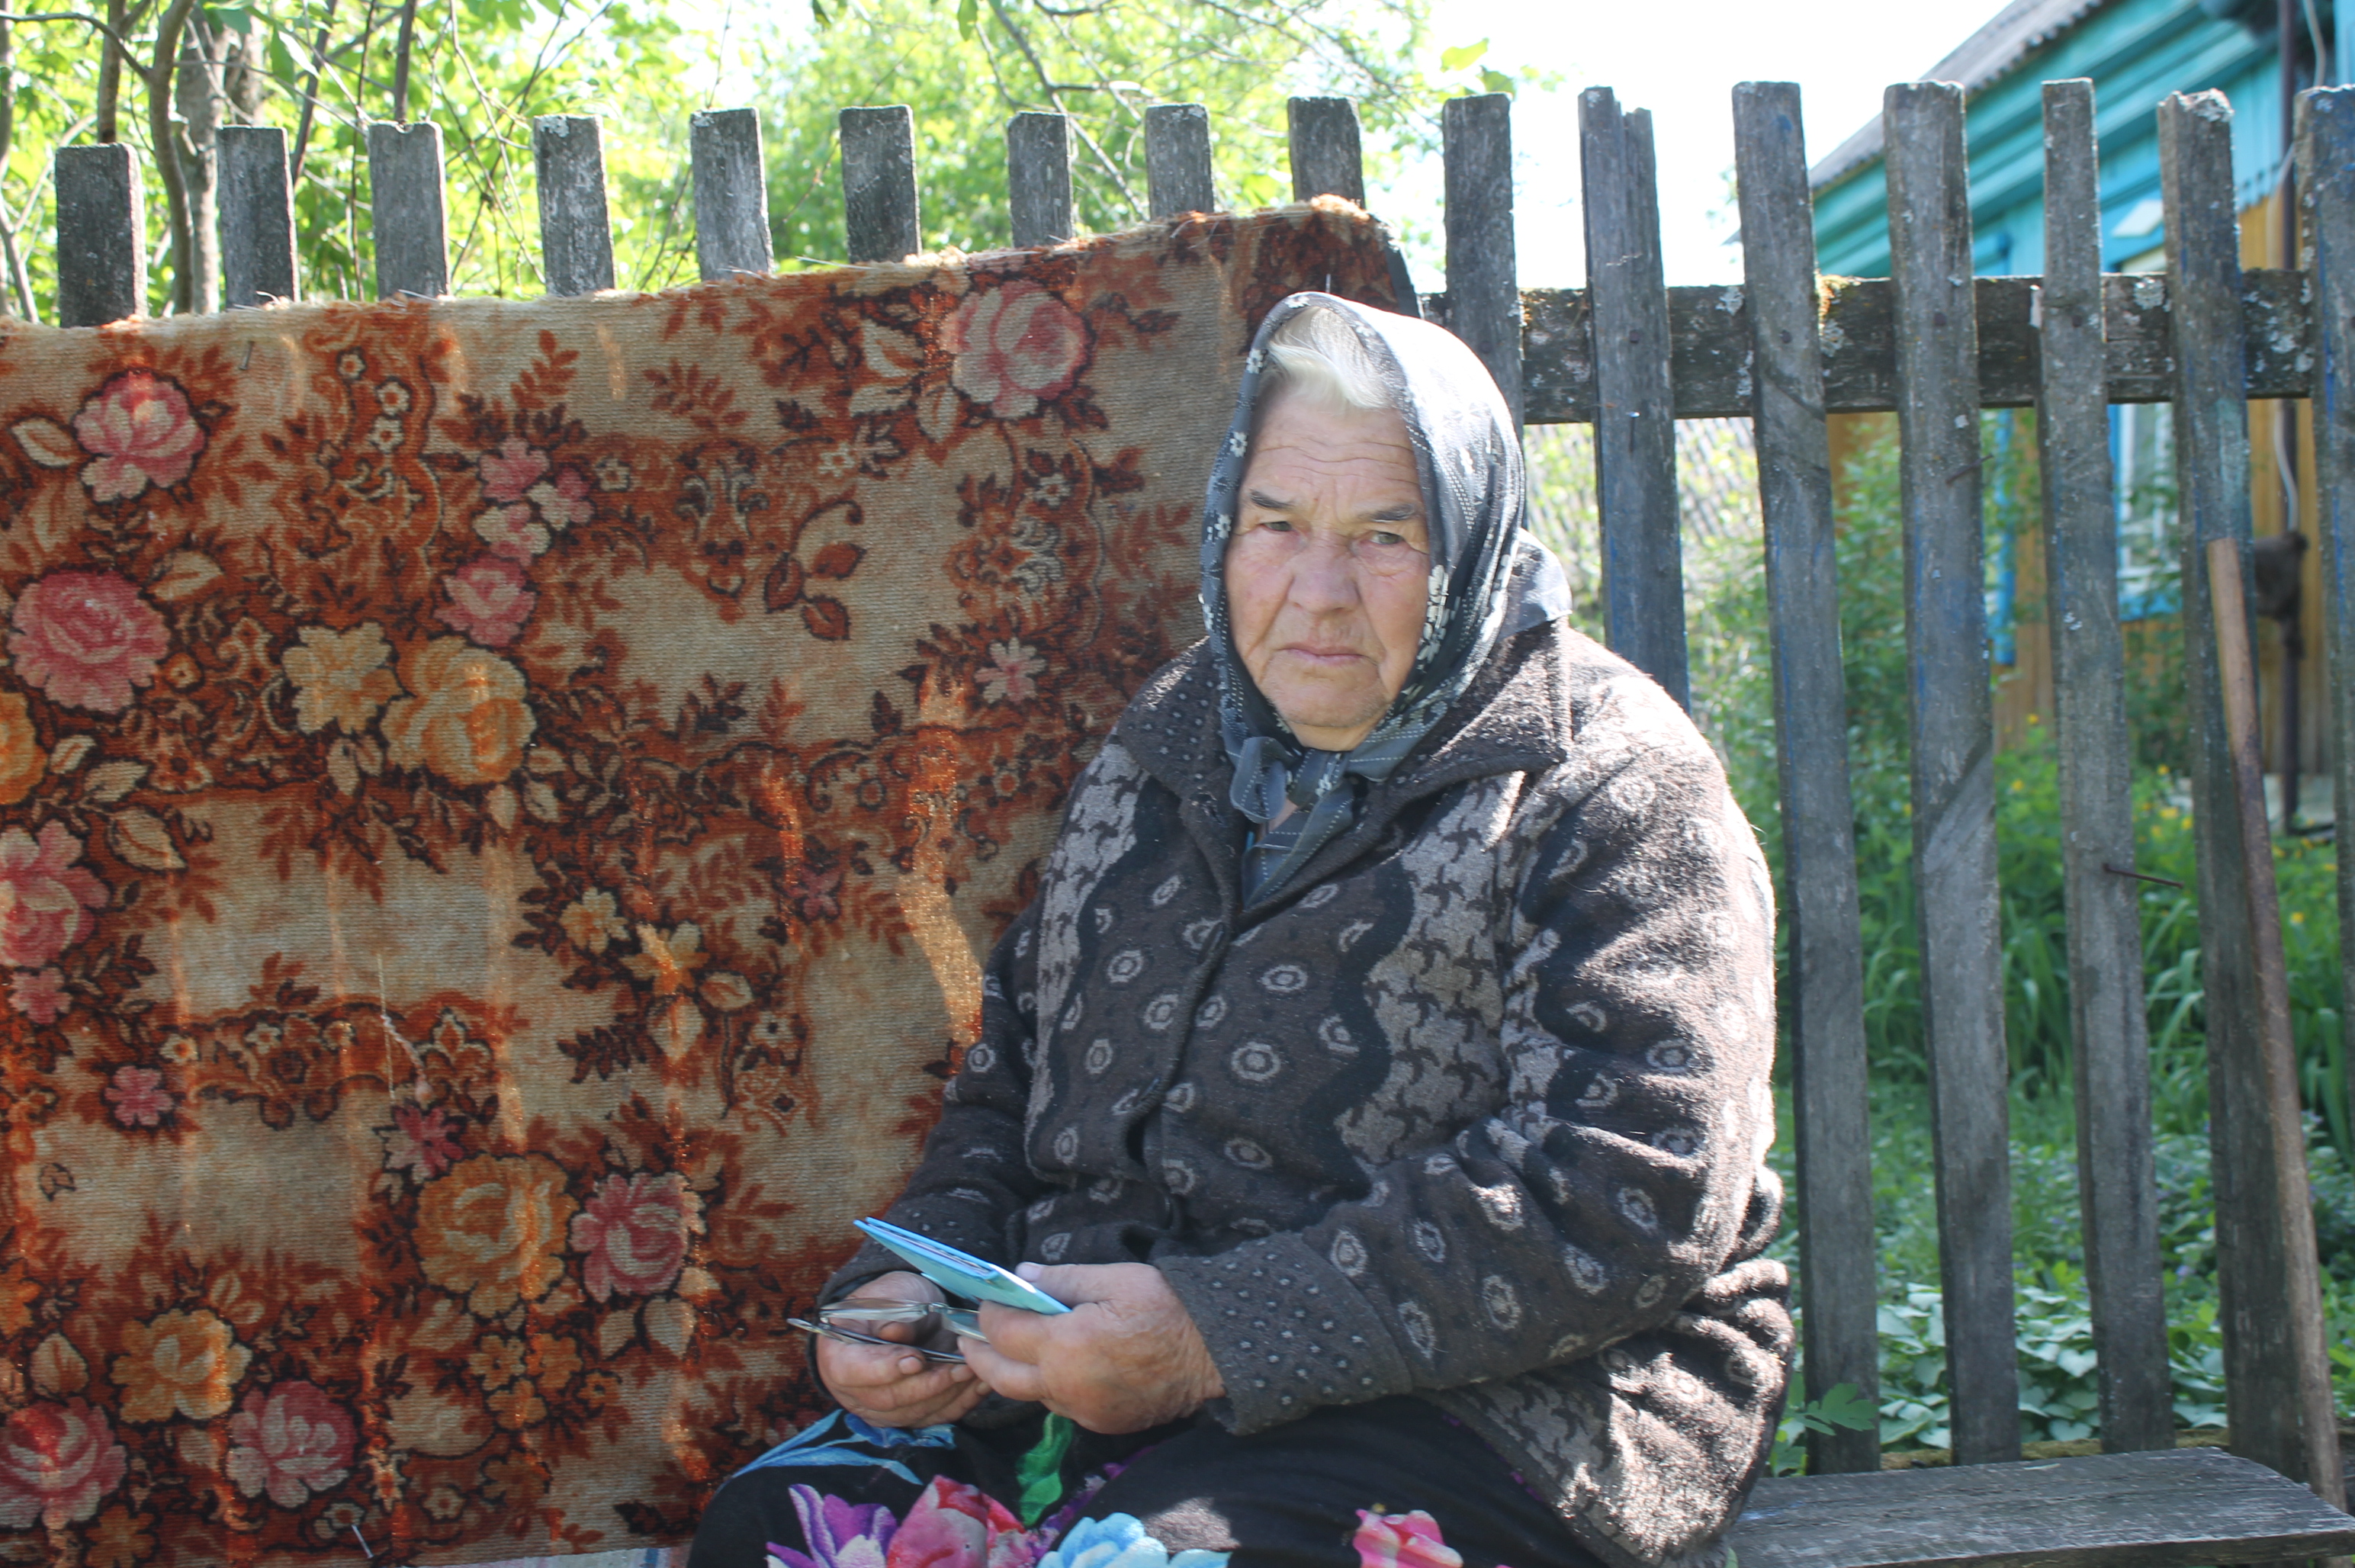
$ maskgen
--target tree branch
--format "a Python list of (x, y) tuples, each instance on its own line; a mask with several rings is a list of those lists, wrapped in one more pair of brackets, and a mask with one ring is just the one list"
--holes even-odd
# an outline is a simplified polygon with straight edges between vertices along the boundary
[(1140, 219), (1146, 215), (1146, 206), (1139, 200), (1121, 171), (1082, 121), (1071, 115), (1056, 85), (1052, 82), (1028, 40), (1012, 20), (1001, 0), (989, 0), (990, 9), (1008, 33), (1030, 66), (1053, 109), (1061, 113), (1100, 165), (1135, 216)]
[(296, 134), (290, 159), (290, 187), (299, 180), (314, 118), (316, 91), (338, 0), (327, 0), (327, 5), (312, 49), (311, 68), (302, 91), (303, 101)]
[(173, 0), (158, 23), (154, 66), (146, 74), (151, 145), (157, 172), (165, 192), (174, 269), (172, 306), (175, 313), (192, 314), (204, 306), (197, 300), (193, 234), (178, 138), (173, 128), (171, 110), (181, 38), (196, 0)]

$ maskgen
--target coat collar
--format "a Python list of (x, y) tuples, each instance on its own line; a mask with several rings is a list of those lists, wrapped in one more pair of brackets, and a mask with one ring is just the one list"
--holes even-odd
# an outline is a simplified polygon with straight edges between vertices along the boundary
[[(1569, 642), (1579, 635), (1554, 621), (1508, 638), (1495, 648), (1481, 673), (1397, 772), (1370, 791), (1359, 820), (1328, 845), (1267, 904), (1272, 906), (1306, 890), (1376, 842), (1398, 815), (1419, 800), (1466, 781), (1510, 772), (1542, 772), (1567, 760), (1574, 738), (1568, 680)], [(1150, 678), (1116, 722), (1113, 734), (1148, 773), (1176, 795), (1188, 827), (1199, 841), (1231, 909), (1239, 901), (1240, 863), (1246, 825), (1228, 803), (1232, 771), (1220, 737), (1217, 667), (1206, 642), (1199, 642)]]

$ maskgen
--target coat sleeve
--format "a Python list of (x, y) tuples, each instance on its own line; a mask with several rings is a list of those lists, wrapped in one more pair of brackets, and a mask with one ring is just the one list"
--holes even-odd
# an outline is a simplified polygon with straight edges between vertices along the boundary
[(1498, 860), (1510, 879), (1499, 942), (1505, 1103), (1449, 1137), (1369, 1171), (1364, 1198), (1337, 1204), (1312, 1225), (1210, 1256), (1160, 1261), (1223, 1373), (1228, 1397), (1212, 1413), (1241, 1433), (1291, 1421), (1313, 1407), (1458, 1386), (1579, 1360), (1670, 1318), (1732, 1261), (1765, 1244), (1778, 1208), (1761, 1158), (1772, 1135), (1773, 906), (1767, 870), (1714, 757), (1681, 715), (1646, 682), (1559, 768), (1532, 780)]
[[(1013, 1264), (1008, 1238), (1015, 1214), (1045, 1189), (1028, 1167), (1024, 1144), (1024, 1121), (1036, 1036), (1035, 992), (1038, 906), (1035, 901), (997, 943), (983, 977), (982, 1031), (943, 1093), (943, 1114), (926, 1140), (923, 1155), (902, 1193), (883, 1216), (890, 1222), (1006, 1266)], [(819, 1299), (837, 1300), (868, 1278), (907, 1267), (896, 1255), (868, 1242), (828, 1281)]]

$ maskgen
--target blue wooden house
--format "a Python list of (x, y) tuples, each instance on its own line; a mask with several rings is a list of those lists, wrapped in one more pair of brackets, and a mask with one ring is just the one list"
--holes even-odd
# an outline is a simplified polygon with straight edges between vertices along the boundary
[[(2094, 81), (2100, 144), (2105, 268), (2114, 272), (2160, 271), (2165, 236), (2155, 109), (2169, 93), (2221, 89), (2233, 104), (2234, 167), (2243, 217), (2243, 264), (2285, 265), (2277, 193), (2287, 145), (2283, 110), (2284, 37), (2277, 0), (2013, 0), (1922, 77), (1965, 87), (1977, 272), (1982, 274), (2039, 274), (2043, 267), (2041, 82), (2081, 76)], [(2174, 608), (2169, 410), (2154, 404), (2113, 409), (2119, 492), (2122, 607), (2131, 619), (2169, 614)], [(1890, 265), (1881, 133), (1877, 117), (1822, 155), (1812, 171), (1819, 268), (1828, 275), (1886, 276)], [(2018, 738), (2032, 713), (2050, 712), (2051, 688), (2035, 550), (2019, 551), (2000, 516), (1991, 517), (1989, 608), (1996, 663), (2005, 667), (1998, 710), (2007, 739)], [(2259, 534), (2294, 525), (2310, 506), (2311, 463), (2302, 433), (2278, 421), (2296, 404), (2253, 404), (2253, 503)], [(2355, 80), (2355, 0), (2296, 0), (2286, 54), (2296, 87)], [(2308, 680), (2301, 696), (2303, 763), (2309, 774), (2321, 764), (2321, 681)], [(1999, 447), (2010, 434), (2009, 416), (1990, 415), (1990, 440)], [(2263, 649), (2269, 698), (2279, 650)], [(2310, 582), (2305, 602), (2313, 619), (2319, 582)], [(1994, 512), (2009, 498), (1993, 487)], [(2319, 646), (2318, 619), (2306, 645)]]

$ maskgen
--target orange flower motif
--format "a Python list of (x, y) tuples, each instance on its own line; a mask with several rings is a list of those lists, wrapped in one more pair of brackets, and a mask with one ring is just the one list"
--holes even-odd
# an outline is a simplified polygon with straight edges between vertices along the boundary
[(641, 923), (636, 929), (642, 953), (624, 957), (624, 965), (641, 980), (653, 982), (656, 997), (676, 995), (693, 987), (693, 973), (709, 960), (702, 949), (699, 926), (685, 922), (666, 935), (651, 923)]
[(119, 1413), (127, 1422), (150, 1423), (169, 1419), (176, 1412), (192, 1421), (212, 1420), (230, 1410), (234, 1386), (244, 1375), (252, 1355), (238, 1342), (230, 1326), (209, 1309), (173, 1309), (146, 1323), (133, 1322), (123, 1328), (120, 1343), (123, 1353), (112, 1361), (112, 1378), (124, 1392)]
[(387, 665), (392, 652), (378, 624), (370, 621), (342, 634), (318, 624), (302, 627), (299, 645), (290, 647), (281, 658), (282, 667), (295, 686), (297, 723), (304, 734), (314, 734), (335, 723), (348, 736), (359, 736), (380, 708), (400, 692), (400, 684)]
[(504, 1314), (518, 1302), (540, 1300), (561, 1276), (568, 1226), (580, 1205), (564, 1189), (565, 1172), (543, 1155), (501, 1156), (484, 1154), (467, 1158), (425, 1186), (421, 1194), (417, 1232), (421, 1265), (428, 1280), (454, 1295), (466, 1296), (470, 1310), (485, 1319)]
[(44, 774), (48, 763), (30, 718), (27, 699), (18, 692), (0, 692), (0, 805), (13, 805), (24, 799)]
[(154, 1518), (117, 1504), (107, 1507), (91, 1531), (91, 1549), (87, 1559), (90, 1568), (130, 1568), (153, 1557), (156, 1544), (153, 1532)]
[(381, 720), (389, 759), (397, 767), (430, 769), (460, 786), (490, 784), (507, 778), (518, 765), (536, 727), (523, 677), (508, 661), (458, 636), (446, 636), (410, 650), (401, 660), (401, 681), (413, 695), (392, 703)]

